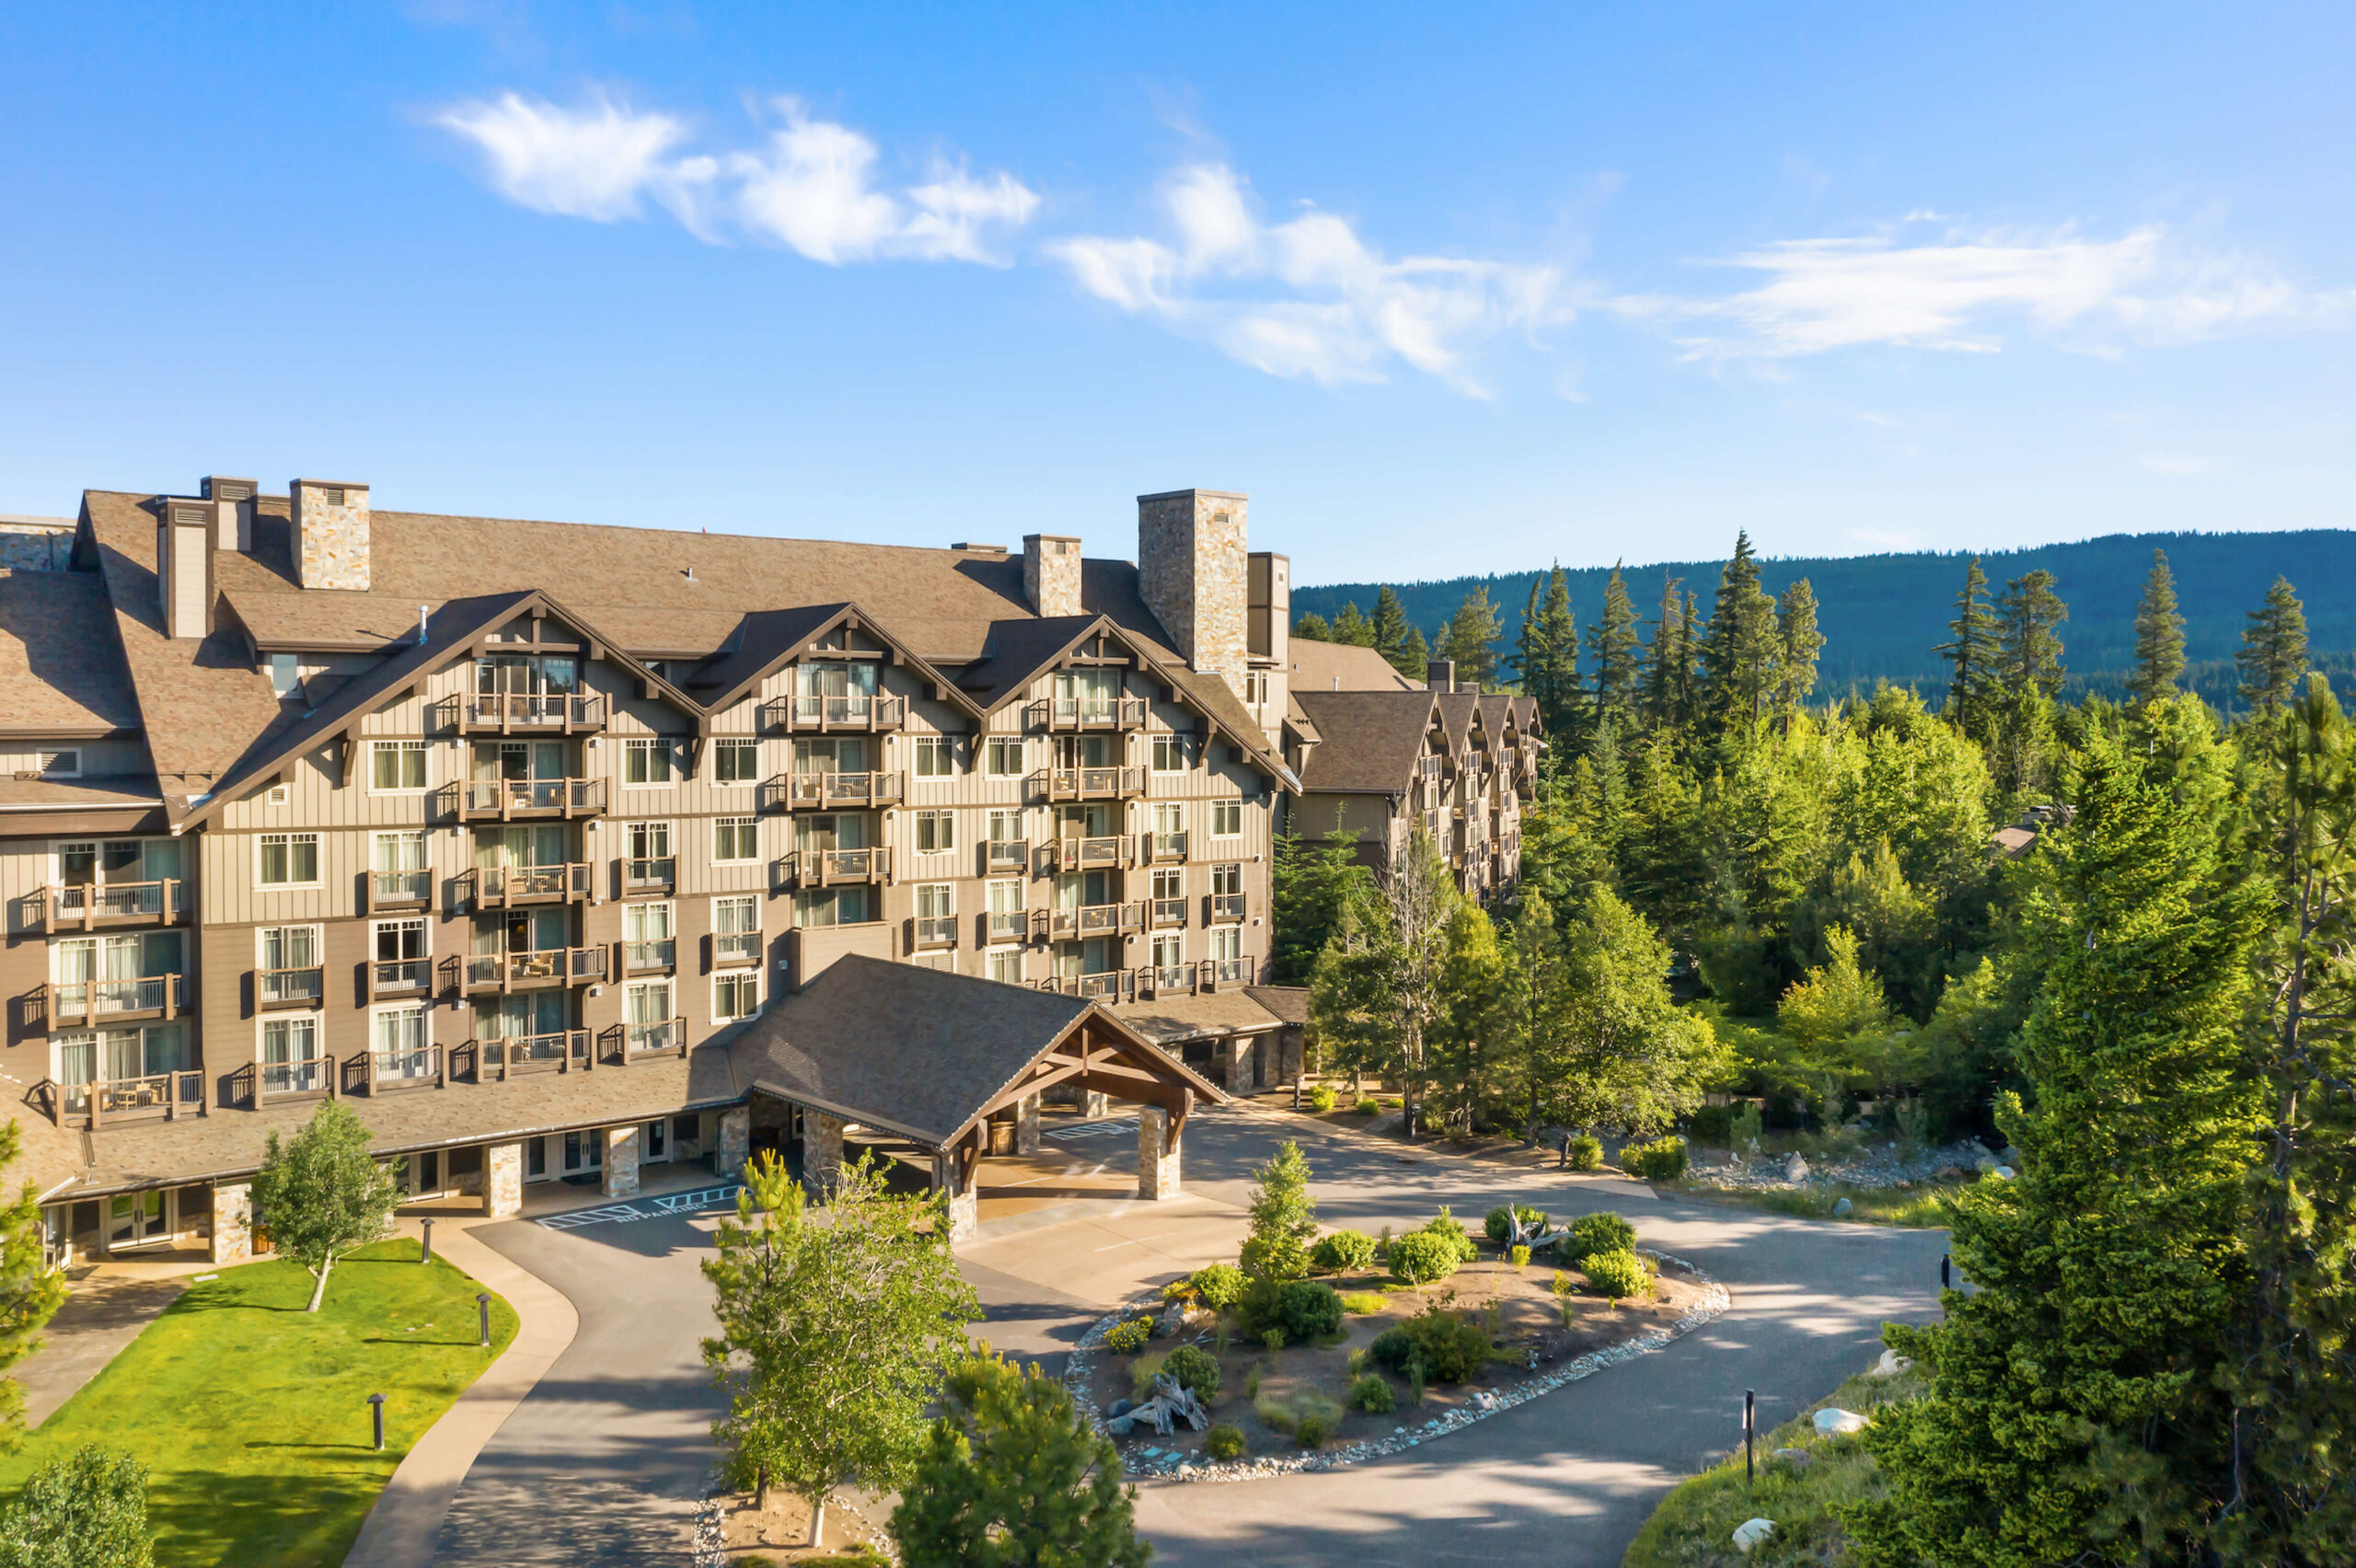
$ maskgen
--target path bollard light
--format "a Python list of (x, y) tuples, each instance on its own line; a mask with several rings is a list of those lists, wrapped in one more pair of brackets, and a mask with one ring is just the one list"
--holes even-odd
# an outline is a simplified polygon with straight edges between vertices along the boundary
[(1951, 1280), (1951, 1253), (1943, 1253), (1940, 1271), (1942, 1290), (1952, 1288)]
[(423, 1240), (421, 1260), (421, 1263), (429, 1263), (433, 1257), (433, 1244), (432, 1239), (433, 1220), (428, 1216), (422, 1221)]
[(376, 1451), (383, 1452), (386, 1447), (384, 1413), (384, 1406), (386, 1396), (381, 1393), (373, 1393), (367, 1397), (372, 1409), (374, 1434), (374, 1447)]
[(1746, 1389), (1744, 1422), (1746, 1470), (1746, 1487), (1755, 1485), (1755, 1471), (1753, 1453), (1753, 1438), (1755, 1428), (1755, 1389)]
[(488, 1348), (491, 1343), (489, 1303), (491, 1298), (488, 1293), (479, 1293), (476, 1298), (479, 1306), (480, 1327), (480, 1346)]

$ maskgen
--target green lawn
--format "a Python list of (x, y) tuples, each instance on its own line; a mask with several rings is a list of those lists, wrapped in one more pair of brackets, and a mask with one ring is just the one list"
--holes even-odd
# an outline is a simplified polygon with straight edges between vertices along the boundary
[[(133, 1454), (151, 1469), (150, 1516), (157, 1532), (157, 1562), (170, 1568), (271, 1564), (272, 1568), (332, 1568), (341, 1562), (370, 1506), (407, 1450), (514, 1337), (517, 1319), (503, 1298), (491, 1300), (492, 1349), (479, 1348), (476, 1283), (441, 1260), (421, 1267), (419, 1243), (400, 1239), (363, 1249), (336, 1267), (320, 1313), (305, 1314), (311, 1279), (295, 1262), (271, 1260), (223, 1270), (217, 1279), (194, 1285), (92, 1381), (31, 1435), (23, 1450), (0, 1458), (0, 1494), (12, 1493), (31, 1470), (91, 1440)], [(373, 1452), (368, 1393), (386, 1394), (387, 1451)]]

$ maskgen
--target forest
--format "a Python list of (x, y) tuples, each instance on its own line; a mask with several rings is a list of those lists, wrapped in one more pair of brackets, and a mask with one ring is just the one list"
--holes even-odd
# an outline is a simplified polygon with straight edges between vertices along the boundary
[(2165, 550), (2138, 561), (2131, 648), (2116, 698), (2073, 689), (2062, 636), (2071, 611), (2043, 568), (1992, 581), (1981, 559), (1958, 560), (1943, 611), (1916, 624), (1942, 674), (1936, 701), (1890, 683), (1855, 699), (1819, 695), (1828, 642), (1809, 581), (1771, 583), (1743, 536), (1707, 599), (1672, 590), (1644, 614), (1617, 571), (1583, 627), (1562, 571), (1537, 583), (1506, 655), (1481, 668), (1497, 615), (1478, 585), (1427, 640), (1392, 596), (1324, 631), (1376, 646), (1402, 668), (1451, 654), (1536, 699), (1547, 738), (1539, 791), (1523, 816), (1520, 882), (1486, 907), (1459, 898), (1428, 837), (1377, 880), (1341, 840), (1283, 842), (1276, 859), (1278, 977), (1311, 986), (1311, 1037), (1325, 1069), (1378, 1075), (1403, 1089), (1410, 1134), (1591, 1127), (1655, 1139), (1692, 1122), (1713, 1090), (1761, 1100), (1771, 1126), (1873, 1125), (1892, 1138), (1976, 1132), (2019, 1161), (2018, 1180), (1974, 1182), (1946, 1202), (1954, 1257), (1972, 1290), (1950, 1292), (1943, 1325), (1889, 1331), (1890, 1343), (1933, 1370), (1932, 1389), (1867, 1437), (1888, 1490), (1843, 1521), (1860, 1562), (2346, 1562), (2356, 1530), (2356, 1294), (2348, 1216), (2356, 1200), (2355, 732), (2310, 657), (2303, 604), (2280, 576), (2249, 597), (2233, 654), (2235, 717), (2188, 690), (2188, 624)]

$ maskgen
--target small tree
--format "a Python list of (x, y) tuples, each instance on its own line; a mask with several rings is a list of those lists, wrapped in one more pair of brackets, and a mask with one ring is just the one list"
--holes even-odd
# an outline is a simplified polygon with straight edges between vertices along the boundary
[(942, 1200), (893, 1195), (869, 1157), (843, 1169), (822, 1225), (807, 1213), (805, 1193), (771, 1154), (750, 1165), (734, 1219), (722, 1221), (715, 1240), (720, 1255), (701, 1266), (714, 1286), (721, 1333), (702, 1341), (703, 1358), (730, 1397), (730, 1411), (712, 1424), (713, 1440), (729, 1447), (734, 1484), (753, 1490), (761, 1506), (772, 1481), (792, 1489), (811, 1505), (811, 1545), (821, 1544), (826, 1504), (835, 1490), (854, 1479), (880, 1488), (902, 1484), (925, 1444), (924, 1412), (937, 1381), (964, 1343), (964, 1327), (982, 1315), (978, 1298), (956, 1269)]
[(70, 1457), (38, 1468), (0, 1515), (0, 1568), (152, 1568), (154, 1559), (146, 1507), (147, 1470), (131, 1457), (87, 1444)]
[(1134, 1531), (1134, 1488), (1122, 1488), (1118, 1456), (1110, 1441), (1085, 1425), (1060, 1381), (986, 1355), (963, 1361), (949, 1376), (943, 1392), (944, 1416), (932, 1424), (925, 1451), (889, 1522), (906, 1568), (1143, 1568), (1152, 1551)]
[[(29, 1181), (23, 1185), (15, 1203), (0, 1210), (0, 1369), (13, 1365), (40, 1345), (39, 1332), (64, 1301), (68, 1287), (64, 1272), (45, 1265), (37, 1189)], [(13, 1378), (0, 1379), (0, 1451), (14, 1450), (23, 1440), (23, 1389)], [(14, 1162), (20, 1149), (20, 1131), (13, 1118), (0, 1128), (0, 1170)]]
[(389, 1173), (368, 1156), (369, 1130), (340, 1101), (324, 1101), (307, 1124), (284, 1146), (272, 1131), (252, 1190), (277, 1250), (301, 1263), (316, 1280), (306, 1311), (319, 1310), (332, 1267), (343, 1254), (385, 1236), (399, 1196)]
[(1244, 1274), (1255, 1279), (1288, 1280), (1304, 1277), (1309, 1268), (1308, 1243), (1316, 1234), (1315, 1204), (1309, 1192), (1310, 1167), (1295, 1142), (1288, 1140), (1260, 1171), (1251, 1202), (1251, 1235), (1242, 1245), (1241, 1262)]

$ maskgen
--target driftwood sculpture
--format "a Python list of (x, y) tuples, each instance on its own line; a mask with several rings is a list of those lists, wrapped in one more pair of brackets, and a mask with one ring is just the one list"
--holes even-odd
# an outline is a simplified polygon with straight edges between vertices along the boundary
[(1147, 1401), (1111, 1416), (1106, 1424), (1114, 1436), (1129, 1436), (1138, 1424), (1149, 1424), (1158, 1435), (1167, 1437), (1172, 1434), (1174, 1422), (1183, 1419), (1194, 1431), (1206, 1431), (1211, 1423), (1208, 1414), (1195, 1394), (1168, 1375), (1157, 1375), (1154, 1379), (1155, 1395)]
[(1507, 1247), (1523, 1246), (1530, 1248), (1533, 1253), (1567, 1233), (1567, 1227), (1550, 1227), (1542, 1216), (1524, 1221), (1519, 1212), (1521, 1205), (1516, 1205), (1509, 1207)]

